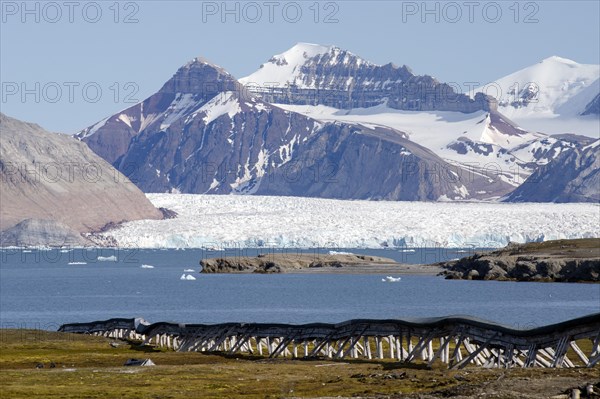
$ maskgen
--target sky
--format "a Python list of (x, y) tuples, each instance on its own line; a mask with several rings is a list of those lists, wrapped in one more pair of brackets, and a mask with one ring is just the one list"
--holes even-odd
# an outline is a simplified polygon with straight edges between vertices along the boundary
[(236, 77), (249, 75), (272, 56), (283, 52), (298, 42), (333, 44), (378, 64), (392, 63), (409, 66), (415, 74), (429, 74), (445, 82), (451, 82), (464, 87), (483, 85), (554, 55), (589, 64), (600, 64), (600, 1), (472, 1), (429, 2), (415, 1), (262, 1), (247, 2), (197, 1), (1, 1), (0, 50), (1, 112), (13, 117), (38, 124), (51, 131), (72, 134), (153, 94), (186, 62), (197, 56), (202, 56), (223, 67)]

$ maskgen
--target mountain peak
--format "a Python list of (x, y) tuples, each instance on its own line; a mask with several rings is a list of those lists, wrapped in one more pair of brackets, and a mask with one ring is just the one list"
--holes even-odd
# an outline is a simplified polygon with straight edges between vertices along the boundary
[(187, 62), (182, 68), (204, 67), (210, 67), (218, 70), (225, 74), (229, 74), (225, 69), (209, 60), (207, 58), (200, 56), (198, 56)]
[(558, 63), (570, 65), (579, 65), (578, 63), (570, 59), (569, 59), (554, 55), (546, 58), (541, 61), (541, 63)]
[[(289, 84), (302, 86), (313, 87), (316, 82), (307, 82), (305, 78), (308, 73), (316, 68), (334, 69), (338, 66), (348, 72), (365, 66), (370, 67), (375, 65), (348, 51), (333, 45), (326, 45), (300, 42), (284, 52), (273, 56), (254, 73), (239, 80), (244, 84), (253, 84), (283, 87)], [(345, 73), (347, 79), (349, 73)]]
[(223, 68), (213, 63), (202, 57), (196, 57), (178, 69), (171, 79), (161, 88), (160, 92), (165, 93), (186, 93), (199, 94), (204, 97), (212, 95), (213, 96), (220, 92), (237, 90), (239, 84), (233, 76)]

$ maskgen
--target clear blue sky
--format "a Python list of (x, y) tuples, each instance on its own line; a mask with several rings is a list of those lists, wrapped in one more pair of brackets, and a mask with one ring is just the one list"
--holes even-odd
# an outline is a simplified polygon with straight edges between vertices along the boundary
[[(74, 1), (71, 7), (61, 0), (54, 3), (29, 2), (24, 10), (21, 1), (1, 0), (0, 70), (2, 85), (1, 111), (11, 116), (38, 123), (49, 130), (73, 133), (130, 105), (126, 100), (142, 100), (160, 88), (183, 63), (200, 54), (239, 77), (250, 74), (273, 55), (284, 51), (298, 42), (333, 44), (351, 51), (372, 62), (406, 64), (416, 73), (433, 75), (442, 81), (487, 83), (554, 54), (582, 63), (600, 63), (600, 1), (573, 1), (499, 2), (477, 1), (470, 7), (463, 2), (428, 2), (424, 10), (420, 1), (265, 2), (227, 2), (228, 14), (220, 1), (141, 1), (116, 3), (112, 1)], [(22, 99), (23, 89), (31, 91)]]

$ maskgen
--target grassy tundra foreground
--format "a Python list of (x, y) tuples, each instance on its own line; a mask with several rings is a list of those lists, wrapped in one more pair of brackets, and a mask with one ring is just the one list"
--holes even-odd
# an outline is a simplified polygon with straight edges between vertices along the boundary
[[(346, 360), (342, 361), (270, 359), (244, 356), (225, 356), (163, 351), (131, 343), (98, 337), (29, 330), (0, 330), (0, 398), (235, 398), (328, 397), (332, 396), (355, 397), (437, 398), (566, 398), (566, 391), (592, 383), (596, 385), (595, 392), (600, 391), (599, 369), (495, 369), (469, 368), (459, 371), (448, 371), (440, 364), (428, 369), (425, 365), (408, 365), (392, 361)], [(124, 367), (125, 361), (131, 358), (151, 358), (157, 365), (152, 367)], [(35, 368), (42, 363), (44, 368)]]

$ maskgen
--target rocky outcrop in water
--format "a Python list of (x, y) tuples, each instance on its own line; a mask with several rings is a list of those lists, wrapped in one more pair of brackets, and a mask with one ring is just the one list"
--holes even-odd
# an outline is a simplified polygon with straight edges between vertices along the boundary
[(600, 239), (583, 239), (581, 240), (559, 240), (540, 243), (518, 244), (512, 243), (502, 249), (485, 253), (479, 253), (454, 261), (438, 264), (446, 269), (442, 274), (451, 279), (486, 280), (539, 281), (574, 282), (600, 282)]
[(384, 265), (397, 264), (394, 260), (380, 257), (350, 254), (335, 254), (331, 255), (319, 254), (268, 254), (255, 257), (230, 257), (207, 259), (200, 260), (201, 273), (282, 273), (296, 271), (303, 269), (314, 268), (340, 268), (360, 265), (364, 266), (375, 265)]

